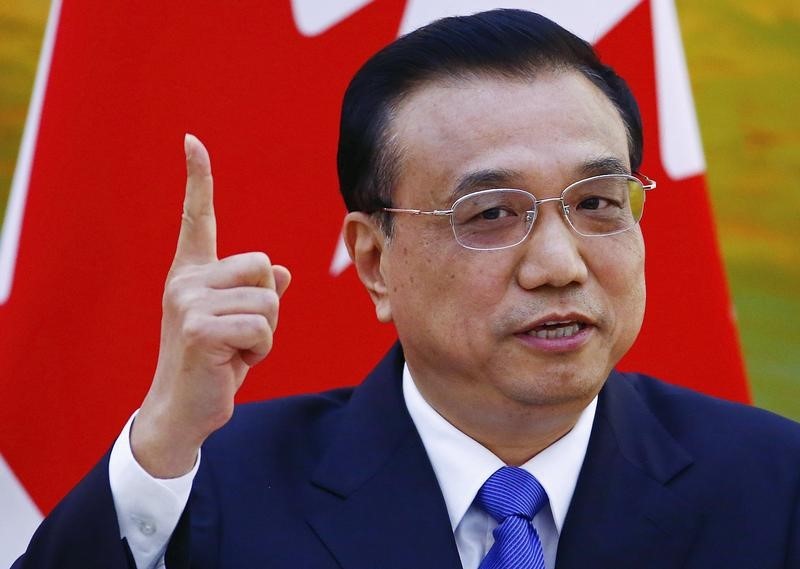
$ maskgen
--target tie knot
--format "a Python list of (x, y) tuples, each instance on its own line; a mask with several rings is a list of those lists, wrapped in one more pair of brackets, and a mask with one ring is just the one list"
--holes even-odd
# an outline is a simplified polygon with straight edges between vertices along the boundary
[(535, 477), (523, 469), (516, 467), (502, 467), (490, 476), (478, 492), (477, 497), (478, 503), (499, 523), (511, 516), (518, 516), (531, 521), (547, 500), (547, 495), (544, 489)]

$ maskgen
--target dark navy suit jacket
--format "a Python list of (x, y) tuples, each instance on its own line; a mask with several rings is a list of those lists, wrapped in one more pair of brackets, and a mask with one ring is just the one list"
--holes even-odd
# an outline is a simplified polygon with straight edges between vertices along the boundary
[[(231, 422), (207, 440), (190, 501), (170, 542), (166, 567), (231, 568), (456, 569), (461, 566), (443, 498), (422, 444), (405, 407), (401, 389), (403, 354), (396, 346), (358, 388), (239, 406)], [(644, 376), (613, 372), (601, 392), (588, 450), (558, 546), (557, 569), (660, 569), (673, 568), (800, 569), (800, 425), (760, 410), (715, 400)], [(126, 544), (120, 538), (108, 481), (106, 457), (49, 515), (14, 568), (132, 568)]]

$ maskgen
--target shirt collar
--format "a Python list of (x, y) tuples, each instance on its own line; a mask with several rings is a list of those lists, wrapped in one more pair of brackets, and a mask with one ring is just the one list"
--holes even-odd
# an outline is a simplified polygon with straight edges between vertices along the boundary
[[(423, 397), (415, 384), (406, 364), (403, 373), (403, 392), (406, 405), (431, 462), (444, 498), (453, 531), (458, 526), (484, 482), (498, 469), (505, 465), (503, 461), (482, 445), (459, 430), (440, 415)], [(560, 534), (586, 452), (596, 409), (597, 396), (581, 413), (576, 424), (571, 431), (521, 466), (537, 478), (547, 493), (556, 528)]]

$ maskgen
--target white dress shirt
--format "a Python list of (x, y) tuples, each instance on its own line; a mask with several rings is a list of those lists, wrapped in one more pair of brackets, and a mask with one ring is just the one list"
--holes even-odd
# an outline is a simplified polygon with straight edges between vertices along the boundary
[(200, 455), (191, 471), (182, 477), (171, 479), (157, 479), (148, 474), (134, 458), (130, 445), (130, 429), (136, 413), (128, 421), (113, 446), (109, 462), (109, 479), (121, 536), (127, 538), (137, 569), (151, 569), (164, 567), (164, 556), (170, 538), (188, 501), (193, 481), (200, 462)]
[[(497, 521), (472, 502), (486, 479), (506, 464), (490, 451), (452, 425), (427, 403), (418, 390), (406, 364), (403, 376), (403, 392), (407, 408), (421, 437), (444, 497), (463, 569), (476, 569), (494, 542), (492, 531), (497, 525)], [(571, 431), (521, 466), (537, 478), (547, 493), (548, 502), (534, 518), (533, 524), (542, 542), (545, 564), (548, 569), (554, 569), (559, 536), (568, 510), (586, 452), (596, 409), (596, 396), (580, 415), (576, 424)]]
[[(471, 503), (487, 478), (504, 464), (497, 456), (450, 424), (423, 399), (405, 365), (403, 375), (403, 390), (406, 406), (421, 437), (443, 493), (463, 568), (476, 569), (493, 543), (492, 531), (497, 524), (490, 516)], [(200, 455), (192, 471), (181, 477), (173, 479), (155, 479), (136, 462), (130, 447), (130, 429), (136, 414), (134, 413), (121, 432), (112, 450), (109, 465), (109, 479), (121, 536), (127, 539), (138, 569), (156, 569), (164, 566), (164, 555), (170, 538), (188, 501), (192, 484), (200, 462)], [(535, 516), (533, 523), (541, 539), (547, 568), (554, 569), (558, 540), (586, 451), (596, 408), (596, 397), (581, 414), (574, 428), (567, 435), (521, 466), (537, 478), (547, 492), (549, 503)]]

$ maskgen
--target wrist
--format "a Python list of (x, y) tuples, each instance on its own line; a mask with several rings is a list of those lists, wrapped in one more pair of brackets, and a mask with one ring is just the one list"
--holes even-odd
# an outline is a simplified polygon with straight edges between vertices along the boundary
[(186, 436), (187, 430), (180, 427), (162, 415), (148, 410), (145, 403), (137, 415), (131, 427), (130, 434), (130, 448), (136, 462), (149, 474), (155, 478), (167, 479), (180, 477), (191, 471), (195, 464), (202, 441)]

